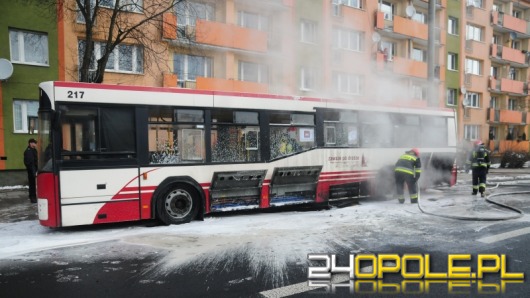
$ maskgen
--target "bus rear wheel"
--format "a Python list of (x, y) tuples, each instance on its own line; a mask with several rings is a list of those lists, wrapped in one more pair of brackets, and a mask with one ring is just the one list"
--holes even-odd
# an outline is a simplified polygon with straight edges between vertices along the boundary
[(172, 224), (178, 224), (187, 223), (196, 217), (199, 209), (199, 201), (197, 192), (190, 186), (185, 184), (175, 184), (169, 186), (157, 200), (156, 205), (157, 217), (165, 224), (169, 225)]

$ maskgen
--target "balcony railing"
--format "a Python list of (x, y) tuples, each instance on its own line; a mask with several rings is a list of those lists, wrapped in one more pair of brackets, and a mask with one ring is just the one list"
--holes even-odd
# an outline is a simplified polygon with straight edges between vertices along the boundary
[(504, 13), (496, 11), (492, 11), (492, 23), (499, 26), (518, 32), (525, 34), (529, 33), (528, 32), (528, 22), (525, 20), (520, 19)]

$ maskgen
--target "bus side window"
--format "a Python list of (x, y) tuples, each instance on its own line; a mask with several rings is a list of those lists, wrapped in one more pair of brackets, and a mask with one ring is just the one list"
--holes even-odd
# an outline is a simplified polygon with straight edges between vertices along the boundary
[(157, 164), (201, 163), (205, 161), (204, 110), (180, 109), (175, 109), (171, 107), (157, 107), (149, 109), (149, 118), (148, 141), (150, 156), (150, 164)]
[(270, 141), (271, 159), (277, 158), (305, 151), (315, 147), (315, 118), (313, 114), (302, 114), (279, 112), (272, 112), (270, 118)]
[(353, 111), (348, 111), (328, 110), (323, 112), (324, 122), (324, 138), (326, 147), (358, 147), (359, 143), (357, 121), (357, 113)]

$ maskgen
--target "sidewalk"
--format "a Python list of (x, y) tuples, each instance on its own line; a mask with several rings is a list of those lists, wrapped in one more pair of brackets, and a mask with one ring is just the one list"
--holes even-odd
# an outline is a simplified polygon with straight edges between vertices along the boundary
[(38, 220), (38, 215), (37, 204), (30, 203), (28, 196), (28, 189), (26, 185), (25, 187), (21, 188), (0, 188), (0, 223), (5, 223), (16, 222), (26, 220)]

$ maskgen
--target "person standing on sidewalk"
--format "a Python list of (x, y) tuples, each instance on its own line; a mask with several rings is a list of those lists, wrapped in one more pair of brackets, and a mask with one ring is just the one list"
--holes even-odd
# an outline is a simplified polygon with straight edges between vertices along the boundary
[(414, 148), (402, 154), (396, 163), (394, 171), (396, 184), (396, 190), (398, 198), (399, 203), (403, 204), (405, 200), (404, 195), (404, 185), (406, 182), (409, 191), (410, 199), (412, 204), (417, 203), (418, 199), (417, 182), (419, 180), (421, 172), (421, 163), (419, 150), (416, 148)]
[(476, 195), (480, 191), (481, 197), (485, 197), (485, 192), (487, 176), (489, 169), (491, 164), (489, 156), (489, 151), (485, 147), (481, 140), (476, 140), (474, 143), (474, 148), (470, 155), (468, 159), (467, 164), (471, 166), (472, 174), (472, 195)]
[(36, 180), (38, 161), (38, 154), (36, 149), (37, 143), (36, 139), (31, 138), (28, 142), (28, 146), (24, 152), (24, 163), (27, 171), (29, 190), (29, 198), (31, 203), (37, 203), (36, 188)]

